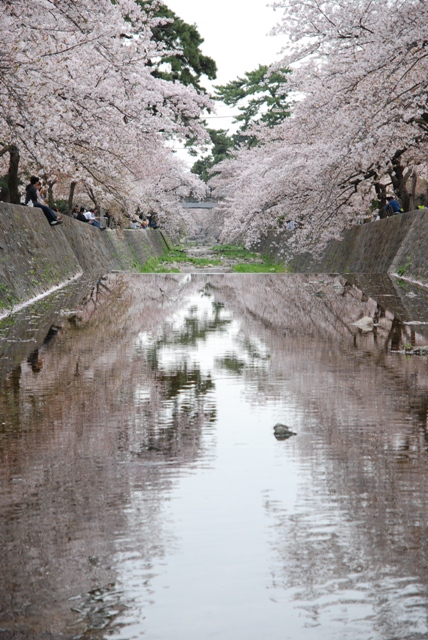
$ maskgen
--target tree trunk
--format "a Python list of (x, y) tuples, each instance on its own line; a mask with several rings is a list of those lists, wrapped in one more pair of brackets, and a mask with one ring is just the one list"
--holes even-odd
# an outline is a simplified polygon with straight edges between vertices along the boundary
[(70, 183), (70, 187), (68, 201), (68, 215), (72, 217), (74, 193), (77, 183), (75, 180)]
[(20, 156), (18, 148), (14, 145), (10, 145), (9, 153), (10, 157), (8, 176), (9, 202), (13, 204), (20, 204), (20, 197), (18, 187), (19, 187), (18, 168), (19, 168)]
[(56, 180), (52, 181), (54, 182), (47, 182), (48, 186), (48, 204), (51, 209), (55, 206), (55, 204), (53, 194), (53, 188), (56, 183)]
[(92, 188), (88, 185), (86, 185), (86, 191), (89, 197), (93, 203), (95, 207), (99, 208), (98, 205), (95, 194)]
[(417, 172), (413, 169), (412, 176), (411, 191), (409, 201), (409, 211), (414, 211), (416, 208), (416, 190), (418, 175), (417, 177)]
[(379, 203), (379, 217), (382, 218), (386, 217), (385, 209), (386, 205), (386, 186), (382, 184), (378, 183), (375, 183), (375, 189), (377, 197), (377, 199)]

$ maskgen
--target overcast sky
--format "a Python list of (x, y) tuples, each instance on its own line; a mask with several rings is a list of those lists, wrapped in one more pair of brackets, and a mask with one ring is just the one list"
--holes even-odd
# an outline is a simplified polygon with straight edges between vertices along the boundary
[[(276, 22), (280, 15), (267, 5), (267, 0), (217, 0), (213, 2), (205, 2), (201, 0), (165, 0), (166, 5), (186, 22), (196, 25), (201, 36), (205, 41), (202, 47), (203, 53), (213, 58), (217, 62), (218, 71), (216, 84), (224, 84), (258, 67), (259, 64), (269, 64), (275, 61), (282, 44), (280, 37), (273, 37), (267, 35)], [(225, 129), (232, 120), (219, 118), (218, 122), (209, 122), (212, 126), (217, 125)], [(231, 111), (218, 106), (217, 116), (223, 116)]]
[[(258, 67), (259, 64), (270, 64), (276, 60), (283, 44), (282, 38), (269, 36), (269, 32), (279, 19), (280, 14), (267, 6), (268, 0), (219, 0), (213, 2), (205, 2), (201, 0), (164, 0), (166, 5), (187, 23), (196, 25), (201, 36), (204, 40), (202, 47), (203, 53), (213, 58), (218, 68), (216, 84), (224, 84)], [(237, 113), (237, 109), (232, 109), (217, 103), (216, 113), (209, 116), (209, 127), (234, 130), (232, 113)], [(178, 154), (193, 165), (194, 158), (190, 160), (185, 152)]]
[(230, 0), (217, 0), (213, 2), (206, 2), (199, 0), (165, 0), (166, 4), (180, 17), (190, 24), (196, 24), (200, 34), (205, 41), (202, 48), (204, 53), (214, 58), (218, 67), (218, 83), (223, 84), (255, 68), (260, 64), (272, 63), (281, 47), (281, 38), (266, 35), (275, 24), (279, 14), (269, 7), (266, 0)]

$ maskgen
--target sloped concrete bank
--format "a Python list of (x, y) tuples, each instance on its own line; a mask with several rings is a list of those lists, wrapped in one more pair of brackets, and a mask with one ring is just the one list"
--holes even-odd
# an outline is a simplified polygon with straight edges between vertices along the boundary
[(320, 257), (314, 257), (311, 253), (293, 254), (292, 243), (293, 232), (285, 232), (273, 233), (266, 237), (259, 247), (262, 252), (281, 262), (285, 262), (293, 272), (320, 273), (358, 273), (363, 274), (398, 273), (428, 285), (428, 210), (422, 210), (399, 215), (382, 220), (353, 227), (345, 231), (342, 241), (331, 241)]
[(137, 271), (149, 258), (162, 255), (167, 247), (162, 233), (157, 230), (109, 230), (103, 231), (67, 217), (63, 218), (63, 224), (51, 227), (40, 209), (0, 203), (0, 312), (41, 295), (83, 273), (98, 275), (114, 270)]

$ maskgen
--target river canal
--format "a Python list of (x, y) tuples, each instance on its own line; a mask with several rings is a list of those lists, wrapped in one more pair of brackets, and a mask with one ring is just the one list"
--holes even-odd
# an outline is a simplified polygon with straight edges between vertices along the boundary
[[(397, 279), (319, 275), (133, 275), (111, 274), (98, 281), (85, 295), (75, 285), (0, 322), (0, 640), (198, 640), (214, 638), (221, 640), (420, 640), (428, 638), (428, 357), (402, 353), (406, 347), (428, 346), (428, 291)], [(273, 434), (276, 423), (286, 424), (296, 435), (280, 440)], [(370, 318), (362, 327), (353, 323)]]

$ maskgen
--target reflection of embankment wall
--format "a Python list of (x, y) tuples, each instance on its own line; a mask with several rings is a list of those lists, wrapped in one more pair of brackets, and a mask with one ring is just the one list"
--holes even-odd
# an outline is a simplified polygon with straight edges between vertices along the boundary
[[(272, 529), (282, 569), (275, 571), (273, 582), (299, 593), (299, 597), (314, 604), (324, 596), (323, 587), (328, 584), (330, 607), (333, 598), (343, 596), (342, 585), (356, 594), (360, 587), (355, 576), (361, 572), (372, 603), (379, 630), (377, 638), (411, 638), (392, 629), (399, 606), (395, 594), (401, 593), (407, 576), (414, 576), (426, 603), (427, 530), (426, 465), (428, 398), (427, 358), (411, 358), (391, 352), (395, 319), (387, 309), (375, 331), (364, 333), (351, 325), (358, 316), (374, 314), (376, 302), (348, 284), (340, 290), (341, 277), (320, 276), (315, 283), (313, 276), (265, 276), (265, 286), (251, 286), (251, 281), (233, 275), (221, 280), (219, 275), (209, 279), (217, 300), (241, 320), (240, 337), (257, 336), (268, 347), (270, 375), (263, 375), (255, 368), (244, 371), (248, 392), (256, 395), (259, 403), (282, 399), (286, 407), (298, 409), (284, 412), (284, 419), (299, 435), (291, 446), (313, 478), (310, 491), (299, 489), (293, 515), (278, 501), (266, 507), (277, 521)], [(341, 524), (338, 544), (331, 536), (333, 502), (346, 514)], [(358, 566), (358, 571), (348, 571), (350, 566)], [(388, 615), (379, 612), (384, 606)]]
[(0, 309), (28, 300), (47, 291), (81, 273), (101, 274), (113, 270), (135, 271), (151, 257), (161, 255), (167, 247), (159, 231), (151, 230), (112, 230), (102, 231), (67, 217), (61, 226), (50, 227), (44, 215), (40, 209), (0, 203)]
[(264, 240), (261, 247), (262, 251), (282, 261), (286, 260), (293, 271), (298, 272), (327, 273), (379, 273), (396, 272), (400, 267), (405, 271), (404, 275), (425, 283), (428, 283), (428, 262), (426, 248), (428, 241), (428, 211), (416, 211), (381, 220), (368, 224), (358, 225), (346, 230), (342, 241), (331, 241), (319, 259), (308, 253), (293, 255), (290, 243), (293, 233), (282, 231), (276, 234), (272, 233)]
[[(2, 510), (2, 526), (0, 540), (0, 628), (19, 626), (19, 632), (5, 631), (7, 639), (29, 638), (41, 640), (78, 637), (105, 638), (106, 626), (100, 635), (88, 632), (91, 625), (113, 619), (124, 605), (116, 571), (114, 535), (122, 532), (123, 549), (152, 567), (154, 560), (164, 555), (173, 538), (163, 515), (163, 504), (171, 482), (162, 472), (161, 461), (167, 457), (169, 468), (193, 463), (202, 452), (201, 427), (205, 420), (208, 403), (191, 388), (185, 375), (182, 382), (157, 362), (154, 340), (154, 357), (148, 359), (140, 335), (149, 332), (159, 339), (172, 340), (166, 321), (179, 306), (180, 296), (197, 286), (176, 274), (146, 277), (110, 274), (74, 316), (65, 322), (51, 343), (41, 345), (35, 334), (32, 346), (40, 345), (40, 367), (36, 371), (24, 358), (3, 381), (0, 374), (0, 499)], [(12, 516), (27, 492), (31, 495), (22, 518)], [(191, 412), (177, 400), (190, 397), (196, 410)], [(146, 486), (150, 486), (150, 497), (144, 494)], [(20, 483), (11, 481), (19, 475)]]

